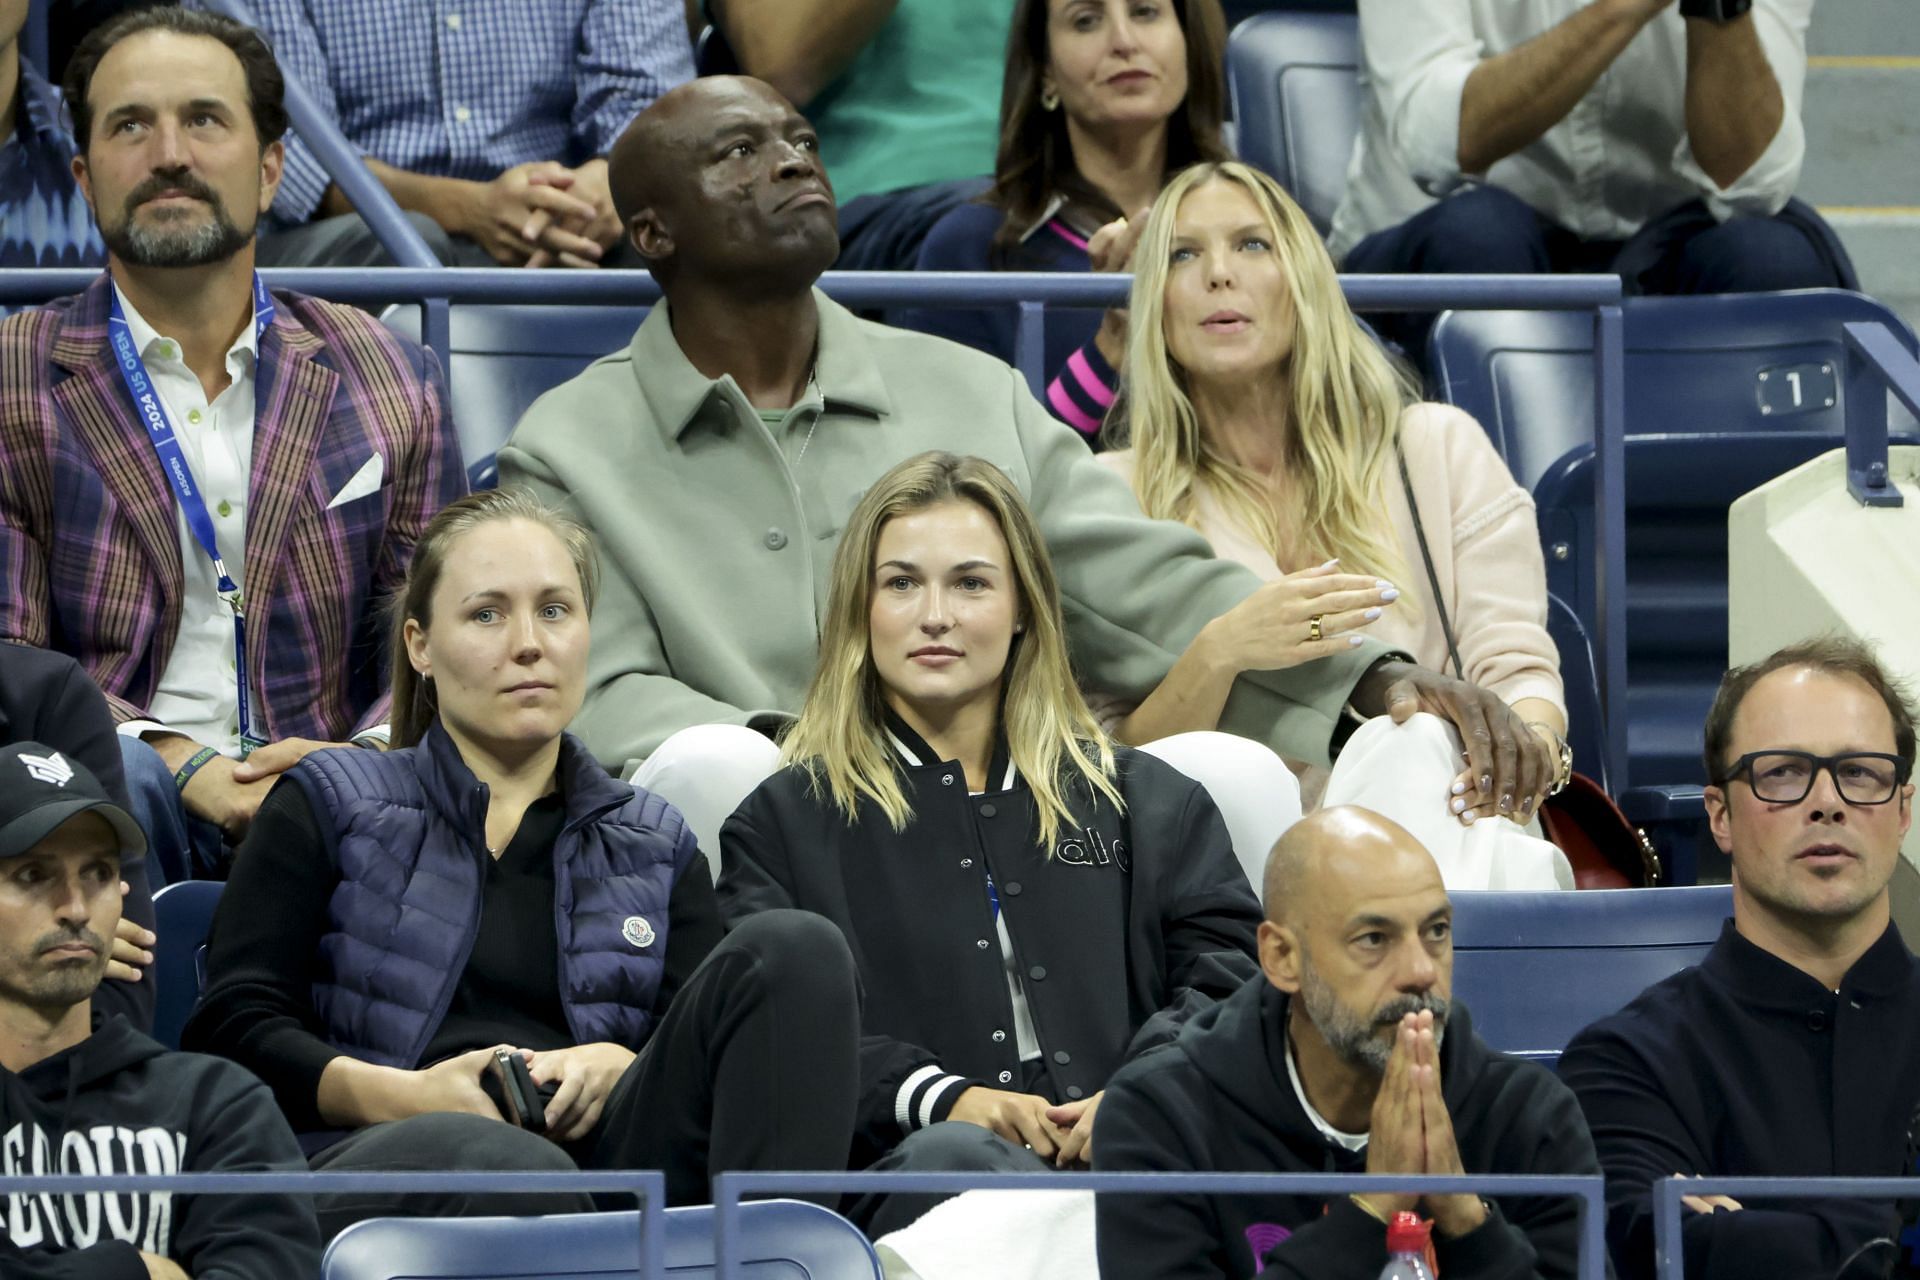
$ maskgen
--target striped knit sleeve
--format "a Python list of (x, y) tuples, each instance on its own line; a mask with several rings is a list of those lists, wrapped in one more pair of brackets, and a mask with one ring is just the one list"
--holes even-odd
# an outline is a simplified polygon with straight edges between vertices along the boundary
[(1107, 411), (1114, 401), (1119, 375), (1101, 354), (1095, 341), (1090, 339), (1071, 354), (1046, 389), (1045, 402), (1051, 414), (1091, 439), (1097, 436)]

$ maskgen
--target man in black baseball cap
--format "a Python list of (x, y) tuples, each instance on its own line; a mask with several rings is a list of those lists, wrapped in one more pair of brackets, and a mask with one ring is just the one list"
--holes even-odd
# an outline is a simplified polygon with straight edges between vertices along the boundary
[[(117, 1016), (93, 1031), (89, 1005), (106, 969), (121, 908), (121, 859), (144, 852), (142, 831), (85, 766), (45, 744), (26, 742), (0, 748), (0, 1134), (0, 1179), (35, 1173), (164, 1174), (306, 1168), (297, 1144), (264, 1085), (232, 1062), (166, 1050)], [(0, 1198), (0, 1276), (25, 1280), (176, 1280), (211, 1274), (258, 1280), (317, 1273), (318, 1230), (308, 1206), (286, 1195), (180, 1196), (154, 1192), (114, 1197), (110, 1213), (101, 1194)]]
[(143, 855), (147, 843), (139, 825), (109, 797), (102, 785), (85, 766), (42, 744), (30, 742), (0, 748), (0, 860), (21, 856), (62, 825), (84, 813), (97, 813), (102, 821), (92, 826), (96, 834), (103, 829), (111, 834), (117, 855)]

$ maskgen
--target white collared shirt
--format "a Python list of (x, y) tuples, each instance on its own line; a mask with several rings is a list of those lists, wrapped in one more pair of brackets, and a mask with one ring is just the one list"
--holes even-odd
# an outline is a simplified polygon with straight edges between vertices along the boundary
[[(231, 383), (209, 403), (199, 379), (185, 364), (180, 342), (157, 332), (114, 285), (133, 342), (179, 440), (183, 457), (206, 501), (221, 554), (232, 578), (244, 588), (245, 518), (255, 422), (255, 368), (259, 354), (251, 315), (225, 358)], [(166, 495), (175, 512), (184, 582), (179, 631), (148, 708), (152, 719), (123, 723), (119, 731), (134, 736), (158, 730), (177, 732), (231, 756), (240, 752), (232, 611), (219, 598), (213, 565), (191, 532), (171, 487)]]
[[(1783, 122), (1763, 154), (1730, 186), (1719, 187), (1694, 160), (1685, 126), (1686, 23), (1671, 6), (1640, 31), (1572, 110), (1532, 144), (1497, 162), (1480, 178), (1517, 196), (1551, 220), (1587, 239), (1624, 240), (1651, 220), (1683, 202), (1701, 197), (1717, 217), (1775, 214), (1793, 196), (1806, 147), (1800, 114), (1812, 0), (1755, 0), (1752, 11), (1761, 44), (1782, 93)], [(1362, 50), (1362, 124), (1329, 240), (1336, 261), (1366, 235), (1397, 225), (1477, 177), (1459, 171), (1458, 152), (1462, 95), (1467, 79), (1480, 62), (1543, 34), (1584, 6), (1584, 0), (1362, 0), (1359, 7)]]

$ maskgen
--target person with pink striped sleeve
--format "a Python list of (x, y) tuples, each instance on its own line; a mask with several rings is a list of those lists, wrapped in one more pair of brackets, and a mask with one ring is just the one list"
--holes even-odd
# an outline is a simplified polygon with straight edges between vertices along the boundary
[[(1139, 224), (1167, 176), (1194, 162), (1228, 158), (1221, 136), (1225, 23), (1217, 0), (1018, 0), (1010, 28), (994, 185), (979, 201), (954, 209), (933, 226), (919, 252), (917, 271), (1121, 271), (1127, 268)], [(1040, 398), (1052, 413), (1094, 443), (1114, 396), (1127, 339), (1125, 310), (1048, 309), (1045, 336), (1046, 387)], [(904, 326), (951, 339), (1011, 362), (1015, 359), (1015, 310), (1002, 307), (973, 311), (917, 309), (893, 317)]]

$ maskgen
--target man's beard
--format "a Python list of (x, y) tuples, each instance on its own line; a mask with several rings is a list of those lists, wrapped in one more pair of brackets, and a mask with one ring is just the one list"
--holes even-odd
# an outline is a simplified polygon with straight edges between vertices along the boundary
[[(253, 232), (236, 227), (219, 196), (198, 179), (183, 171), (153, 174), (130, 193), (123, 206), (123, 218), (116, 227), (99, 226), (103, 241), (116, 257), (132, 266), (159, 268), (194, 267), (227, 260), (248, 244)], [(162, 211), (156, 220), (143, 224), (135, 218), (141, 204), (170, 189), (206, 202), (211, 217), (187, 223), (178, 210)]]
[[(0, 985), (0, 999), (32, 1008), (49, 1017), (57, 1017), (72, 1006), (91, 997), (103, 978), (110, 951), (104, 938), (83, 926), (57, 929), (37, 939), (22, 959), (25, 963), (9, 962), (9, 979)], [(94, 949), (95, 955), (91, 960), (74, 960), (48, 967), (40, 957), (48, 949), (61, 943), (82, 941)], [(24, 985), (15, 985), (14, 971), (24, 978)]]
[(1344, 1061), (1378, 1076), (1384, 1074), (1394, 1048), (1394, 1035), (1382, 1032), (1396, 1027), (1408, 1013), (1433, 1012), (1436, 1050), (1442, 1041), (1451, 1002), (1432, 993), (1399, 995), (1381, 1006), (1370, 1017), (1347, 1006), (1321, 978), (1305, 955), (1301, 954), (1300, 997), (1309, 1018), (1330, 1049)]

